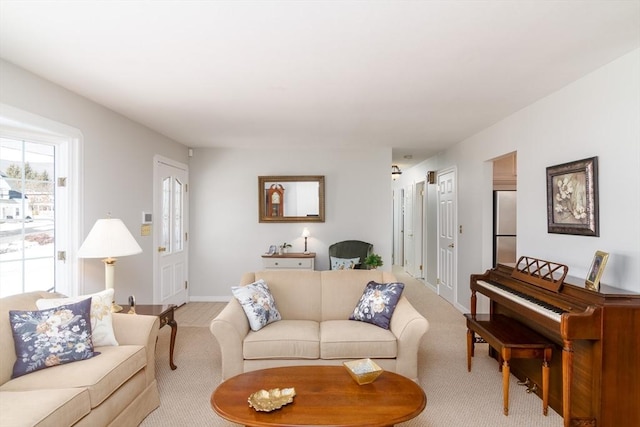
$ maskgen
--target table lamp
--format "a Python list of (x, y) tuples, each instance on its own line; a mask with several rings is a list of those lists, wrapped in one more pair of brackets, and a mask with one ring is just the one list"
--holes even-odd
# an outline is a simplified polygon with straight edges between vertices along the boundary
[(310, 232), (308, 228), (306, 226), (303, 230), (302, 235), (303, 238), (304, 236), (304, 254), (308, 254), (309, 253), (307, 245), (307, 240), (309, 236), (310, 238)]
[[(116, 257), (122, 257), (137, 254), (143, 251), (124, 224), (120, 219), (110, 218), (98, 219), (84, 241), (78, 252), (78, 257), (83, 258), (101, 258), (105, 265), (105, 285), (106, 289), (114, 289), (114, 277)], [(115, 292), (112, 304), (111, 312), (119, 312), (123, 308), (115, 303)]]

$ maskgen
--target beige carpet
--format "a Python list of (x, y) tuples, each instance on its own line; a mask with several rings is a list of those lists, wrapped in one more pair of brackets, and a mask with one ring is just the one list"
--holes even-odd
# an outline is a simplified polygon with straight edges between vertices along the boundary
[[(427, 405), (422, 414), (410, 421), (398, 425), (405, 427), (447, 426), (492, 427), (510, 426), (527, 427), (559, 427), (563, 425), (562, 418), (550, 408), (548, 417), (542, 416), (541, 399), (516, 384), (517, 380), (512, 375), (510, 389), (510, 416), (502, 415), (502, 384), (496, 361), (487, 356), (486, 344), (477, 346), (472, 372), (468, 373), (466, 367), (466, 328), (462, 314), (419, 282), (394, 269), (398, 278), (405, 283), (405, 294), (411, 302), (430, 322), (430, 327), (421, 344), (419, 358), (419, 376), (427, 397)], [(218, 417), (210, 407), (209, 398), (219, 381), (220, 353), (216, 342), (207, 328), (209, 319), (219, 312), (223, 305), (214, 303), (191, 303), (178, 309), (175, 316), (179, 324), (174, 357), (178, 369), (172, 372), (168, 365), (168, 353), (170, 328), (161, 328), (158, 341), (156, 367), (162, 405), (149, 415), (141, 425), (145, 427), (166, 426), (237, 426)]]

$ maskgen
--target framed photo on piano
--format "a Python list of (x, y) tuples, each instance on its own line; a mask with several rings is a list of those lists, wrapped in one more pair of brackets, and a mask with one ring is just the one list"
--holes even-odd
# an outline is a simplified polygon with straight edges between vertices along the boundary
[(591, 290), (598, 291), (600, 286), (600, 280), (602, 275), (609, 256), (609, 254), (605, 252), (600, 251), (596, 251), (590, 268), (585, 282), (586, 288)]
[(585, 159), (553, 166), (546, 168), (547, 182), (547, 201), (548, 233), (554, 233), (593, 236), (599, 236), (598, 174), (598, 157), (593, 157)]

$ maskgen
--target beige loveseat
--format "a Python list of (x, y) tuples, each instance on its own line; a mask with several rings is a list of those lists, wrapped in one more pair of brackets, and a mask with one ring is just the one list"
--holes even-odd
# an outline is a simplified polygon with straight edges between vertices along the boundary
[(0, 427), (36, 426), (137, 426), (153, 410), (159, 406), (159, 396), (155, 375), (155, 344), (159, 326), (158, 317), (113, 313), (113, 326), (116, 339), (120, 345), (95, 347), (101, 354), (88, 359), (39, 370), (11, 379), (13, 366), (16, 359), (13, 336), (9, 318), (9, 310), (37, 310), (36, 299), (60, 296), (46, 292), (31, 292), (0, 299), (0, 404)]
[(219, 344), (222, 357), (222, 380), (244, 372), (270, 367), (292, 365), (336, 365), (352, 359), (370, 358), (384, 369), (398, 373), (416, 381), (418, 349), (421, 339), (428, 329), (428, 322), (402, 295), (392, 316), (389, 330), (362, 321), (348, 320), (363, 293), (367, 282), (387, 283), (397, 281), (391, 273), (377, 270), (341, 270), (325, 271), (270, 270), (243, 274), (240, 285), (246, 285), (263, 278), (269, 288), (283, 320), (271, 323), (256, 332), (251, 330), (243, 308), (234, 297), (223, 310), (210, 324), (210, 329)]

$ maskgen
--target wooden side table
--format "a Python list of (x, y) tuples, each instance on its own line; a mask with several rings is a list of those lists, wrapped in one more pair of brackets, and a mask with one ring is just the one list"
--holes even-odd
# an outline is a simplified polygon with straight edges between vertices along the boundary
[(263, 263), (263, 267), (266, 269), (300, 269), (315, 270), (315, 258), (316, 254), (312, 252), (308, 253), (291, 253), (267, 255), (267, 254), (262, 255)]
[[(158, 316), (161, 328), (167, 324), (171, 327), (170, 350), (169, 364), (172, 370), (174, 370), (178, 367), (174, 364), (173, 354), (174, 354), (175, 339), (177, 332), (177, 323), (174, 318), (174, 311), (178, 307), (172, 304), (168, 305), (139, 305), (135, 304), (135, 314)], [(122, 312), (124, 313), (128, 313), (131, 307), (128, 305), (124, 305)]]

